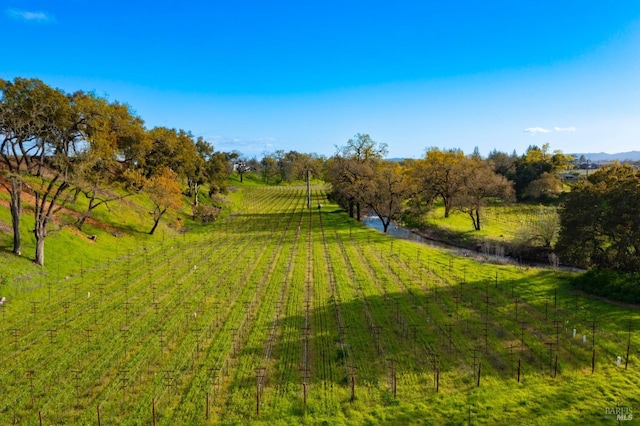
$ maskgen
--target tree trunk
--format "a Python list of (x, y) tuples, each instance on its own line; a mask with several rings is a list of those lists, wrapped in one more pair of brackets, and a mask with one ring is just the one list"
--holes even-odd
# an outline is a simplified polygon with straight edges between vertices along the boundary
[(154, 220), (154, 224), (151, 230), (149, 231), (149, 235), (153, 235), (159, 223), (160, 219), (160, 217), (158, 217), (158, 218)]
[(34, 234), (36, 239), (35, 263), (40, 266), (44, 266), (44, 244), (46, 236), (46, 221), (44, 225), (38, 222), (40, 221), (36, 221), (36, 226), (34, 230)]
[[(35, 222), (34, 233), (36, 240), (36, 247), (35, 262), (37, 265), (44, 266), (44, 242), (47, 235), (47, 226), (50, 219), (68, 200), (64, 200), (58, 208), (56, 204), (59, 198), (70, 185), (66, 182), (61, 182), (57, 188), (55, 186), (59, 176), (55, 176), (49, 183), (44, 191), (35, 191), (35, 212), (34, 210)], [(51, 199), (47, 201), (49, 195)]]
[(76, 227), (80, 230), (82, 230), (82, 228), (86, 220), (91, 214), (92, 210), (100, 204), (101, 203), (95, 204), (96, 195), (95, 191), (91, 193), (91, 196), (88, 196), (89, 200), (89, 204), (87, 209), (80, 217), (77, 221), (76, 223)]
[(449, 217), (451, 208), (451, 200), (448, 198), (443, 197), (444, 209), (445, 207), (444, 217), (447, 218)]
[(356, 204), (356, 217), (357, 221), (360, 222), (361, 220), (361, 207), (359, 202), (357, 203)]
[(156, 213), (158, 214), (154, 214), (154, 224), (152, 228), (149, 233), (149, 235), (153, 235), (162, 217), (167, 210), (166, 208), (163, 210), (158, 210)]
[(77, 226), (78, 230), (82, 231), (82, 228), (86, 220), (89, 216), (90, 213), (91, 212), (87, 211), (80, 216), (76, 223), (76, 228)]
[[(34, 215), (35, 223), (33, 232), (36, 240), (35, 263), (40, 266), (44, 266), (44, 243), (46, 236), (47, 215), (46, 206), (46, 195), (42, 196), (39, 192), (35, 191), (35, 208)], [(53, 182), (49, 184), (51, 188)]]
[(479, 213), (479, 209), (476, 209), (475, 213), (476, 219), (476, 229), (478, 232), (481, 228), (480, 217)]
[(74, 204), (77, 202), (79, 195), (82, 192), (80, 188), (76, 188), (74, 191), (74, 192), (71, 203), (72, 202)]
[(194, 206), (197, 208), (199, 204), (199, 191), (200, 185), (198, 184), (194, 184), (193, 189), (194, 202)]
[(468, 213), (472, 221), (472, 223), (475, 231), (476, 230), (477, 232), (478, 228), (476, 222), (475, 215), (474, 217), (474, 212), (472, 210), (468, 212)]
[(390, 224), (390, 221), (386, 220), (382, 220), (383, 228), (383, 232), (386, 233), (387, 233), (388, 228)]
[(21, 203), (22, 183), (15, 177), (11, 177), (11, 197), (10, 208), (12, 220), (13, 234), (13, 253), (19, 256), (21, 255), (21, 246), (20, 223), (22, 207)]

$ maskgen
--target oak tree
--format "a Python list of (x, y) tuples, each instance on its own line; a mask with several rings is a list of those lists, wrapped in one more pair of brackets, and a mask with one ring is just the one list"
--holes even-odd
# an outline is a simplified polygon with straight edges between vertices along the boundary
[(459, 169), (462, 186), (460, 190), (454, 197), (452, 204), (459, 210), (469, 215), (471, 219), (474, 230), (480, 230), (482, 225), (481, 218), (481, 214), (482, 210), (486, 205), (489, 199), (496, 198), (511, 201), (514, 197), (513, 185), (505, 177), (494, 172), (490, 163), (486, 162), (479, 158), (466, 158), (459, 163), (465, 167)]
[(574, 186), (559, 210), (560, 220), (560, 233), (556, 248), (562, 258), (575, 265), (583, 267), (596, 267), (628, 272), (640, 272), (640, 219), (637, 214), (640, 209), (640, 172), (627, 165), (614, 164), (602, 168)]
[(167, 211), (178, 209), (182, 204), (182, 195), (180, 186), (178, 180), (178, 175), (166, 166), (157, 170), (153, 176), (149, 178), (145, 188), (154, 206), (152, 213), (154, 222), (153, 226), (149, 232), (150, 235), (153, 235), (161, 219)]
[(406, 199), (409, 189), (408, 178), (400, 164), (396, 162), (386, 161), (381, 161), (375, 166), (373, 178), (366, 183), (363, 195), (363, 199), (367, 207), (371, 209), (380, 220), (383, 226), (383, 231), (386, 233), (392, 220), (399, 219), (401, 215), (403, 204)]
[(367, 187), (375, 175), (374, 169), (387, 153), (387, 144), (374, 141), (368, 134), (356, 134), (354, 138), (350, 139), (345, 146), (338, 148), (336, 154), (328, 161), (325, 175), (332, 188), (332, 196), (342, 207), (346, 209), (351, 217), (355, 216), (357, 220), (361, 220), (362, 209), (366, 204), (365, 193)]
[(38, 159), (42, 160), (45, 155), (42, 142), (52, 130), (52, 122), (57, 115), (57, 105), (50, 100), (55, 99), (60, 99), (61, 93), (37, 79), (16, 78), (13, 82), (0, 79), (0, 157), (2, 162), (4, 178), (1, 182), (10, 194), (10, 211), (12, 220), (13, 238), (13, 253), (21, 256), (22, 250), (20, 227), (22, 208), (22, 195), (26, 178), (29, 174), (36, 173), (38, 166)]
[(423, 191), (433, 196), (441, 198), (444, 206), (444, 217), (448, 218), (453, 207), (453, 200), (461, 193), (464, 183), (463, 177), (466, 158), (461, 150), (453, 149), (442, 151), (436, 148), (432, 148), (427, 151), (425, 158), (418, 161), (416, 165), (417, 173), (417, 177), (420, 181)]

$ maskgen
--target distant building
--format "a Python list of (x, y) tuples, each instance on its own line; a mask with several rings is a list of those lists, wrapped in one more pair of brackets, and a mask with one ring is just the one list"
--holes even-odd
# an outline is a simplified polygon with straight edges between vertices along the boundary
[(583, 162), (578, 165), (579, 169), (588, 170), (586, 169), (592, 170), (590, 169), (595, 169), (599, 168), (599, 164), (590, 162), (586, 161), (588, 162)]

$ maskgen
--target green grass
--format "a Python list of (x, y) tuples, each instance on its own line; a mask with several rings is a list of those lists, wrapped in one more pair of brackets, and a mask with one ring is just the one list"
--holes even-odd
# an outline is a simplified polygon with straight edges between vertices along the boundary
[[(549, 235), (549, 223), (558, 220), (557, 210), (554, 206), (519, 204), (501, 205), (490, 205), (484, 208), (481, 213), (481, 227), (480, 231), (474, 230), (472, 221), (468, 214), (453, 209), (448, 218), (444, 218), (444, 208), (441, 203), (436, 203), (433, 209), (422, 218), (423, 223), (428, 227), (434, 227), (439, 230), (444, 230), (449, 233), (447, 237), (465, 245), (494, 245), (503, 246), (507, 244), (541, 246), (545, 244), (537, 237), (541, 235)], [(557, 237), (556, 234), (552, 240), (552, 245)]]
[(468, 214), (455, 210), (451, 210), (449, 219), (444, 217), (444, 207), (437, 203), (435, 208), (426, 215), (426, 223), (436, 225), (458, 233), (469, 233), (481, 237), (487, 237), (494, 240), (503, 239), (507, 241), (513, 240), (520, 229), (533, 229), (542, 217), (549, 215), (556, 216), (556, 206), (518, 204), (510, 205), (495, 205), (484, 208), (481, 213), (481, 231), (474, 231), (471, 219)]
[[(2, 293), (10, 300), (0, 313), (0, 331), (5, 338), (0, 348), (0, 424), (35, 424), (40, 412), (47, 424), (97, 424), (98, 405), (103, 424), (150, 424), (155, 403), (157, 424), (468, 424), (604, 424), (607, 407), (640, 407), (637, 386), (640, 376), (638, 310), (613, 305), (573, 291), (568, 283), (573, 274), (556, 270), (490, 264), (406, 241), (396, 240), (353, 221), (327, 200), (325, 190), (314, 187), (312, 205), (324, 207), (307, 209), (303, 186), (265, 187), (250, 179), (228, 193), (225, 212), (218, 221), (204, 226), (188, 219), (189, 210), (168, 217), (155, 236), (146, 235), (148, 200), (134, 197), (95, 213), (101, 226), (88, 226), (84, 235), (65, 227), (47, 238), (47, 265), (37, 269), (29, 260), (9, 255), (11, 235), (1, 234)], [(632, 324), (630, 367), (623, 369), (630, 319)], [(549, 370), (549, 344), (557, 339), (559, 346), (552, 345), (552, 360), (558, 355), (557, 377)], [(592, 332), (595, 319), (596, 370), (591, 374)], [(25, 222), (25, 254), (33, 249)], [(440, 371), (439, 392), (435, 391), (434, 366)], [(477, 368), (482, 362), (481, 385), (477, 387)], [(521, 361), (521, 382), (516, 379), (518, 357)], [(2, 208), (0, 219), (8, 224), (8, 211)], [(92, 232), (99, 236), (95, 243), (85, 238)], [(623, 367), (615, 366), (616, 356), (623, 356)], [(304, 406), (303, 381), (307, 383), (307, 402)], [(356, 399), (351, 402), (352, 376)], [(397, 396), (391, 391), (394, 376)]]

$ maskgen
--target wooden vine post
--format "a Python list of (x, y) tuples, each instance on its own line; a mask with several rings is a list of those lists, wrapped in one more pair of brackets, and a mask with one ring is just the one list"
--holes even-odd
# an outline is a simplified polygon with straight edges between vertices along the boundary
[(257, 417), (260, 413), (260, 401), (262, 389), (262, 384), (264, 380), (265, 372), (266, 368), (264, 367), (260, 367), (256, 369), (256, 415)]
[(631, 320), (629, 320), (628, 331), (628, 340), (626, 354), (625, 366), (625, 370), (627, 370), (628, 366), (629, 356), (630, 349), (631, 335), (631, 331), (632, 325)]
[(351, 365), (347, 367), (348, 369), (349, 379), (351, 391), (350, 402), (354, 403), (355, 399), (355, 372), (357, 367)]
[(390, 389), (394, 399), (396, 399), (397, 395), (397, 374), (396, 367), (395, 363), (398, 362), (394, 359), (390, 358), (386, 360), (390, 363), (389, 369), (390, 379)]

